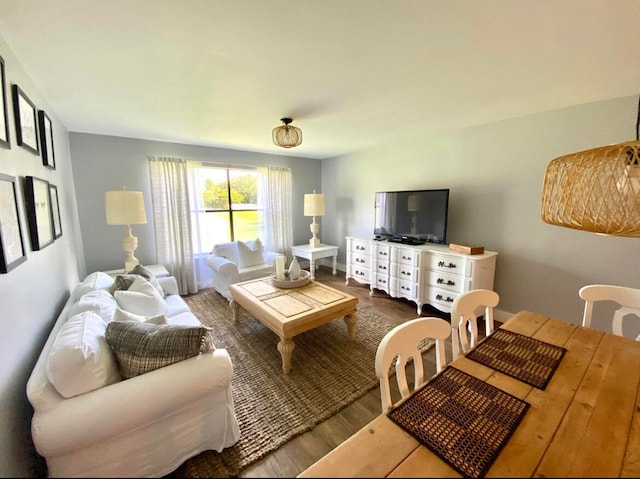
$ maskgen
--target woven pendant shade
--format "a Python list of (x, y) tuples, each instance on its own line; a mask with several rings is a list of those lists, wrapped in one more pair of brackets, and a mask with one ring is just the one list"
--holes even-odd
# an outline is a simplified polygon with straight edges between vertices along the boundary
[(275, 145), (285, 148), (291, 148), (300, 145), (302, 142), (302, 133), (301, 129), (291, 125), (292, 119), (288, 118), (282, 118), (283, 125), (277, 127), (272, 130), (272, 140)]
[(560, 157), (551, 161), (547, 167), (544, 179), (542, 197), (542, 220), (550, 224), (598, 233), (629, 237), (640, 237), (640, 141), (631, 141), (592, 149)]

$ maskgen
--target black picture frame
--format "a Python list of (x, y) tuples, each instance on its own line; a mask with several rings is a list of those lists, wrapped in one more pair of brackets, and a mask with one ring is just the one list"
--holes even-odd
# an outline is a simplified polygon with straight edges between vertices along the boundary
[(44, 166), (56, 170), (55, 159), (55, 155), (53, 139), (52, 121), (44, 110), (38, 110), (39, 131), (40, 137), (41, 154)]
[(12, 84), (13, 92), (14, 114), (16, 126), (16, 140), (18, 145), (36, 154), (39, 154), (37, 118), (37, 110), (35, 105), (21, 88), (16, 84)]
[(58, 189), (56, 185), (49, 183), (50, 200), (52, 216), (52, 220), (54, 239), (55, 240), (62, 236), (62, 232), (60, 211), (59, 202)]
[(48, 181), (43, 179), (31, 176), (25, 177), (25, 192), (27, 213), (32, 250), (37, 251), (53, 243), (54, 237), (50, 190)]
[(0, 57), (0, 93), (2, 110), (0, 113), (0, 146), (10, 149), (10, 136), (8, 108), (7, 100), (6, 83), (5, 62), (1, 55)]
[(0, 174), (0, 273), (6, 274), (27, 260), (19, 213), (18, 200), (18, 196), (16, 184), (16, 178), (8, 175)]

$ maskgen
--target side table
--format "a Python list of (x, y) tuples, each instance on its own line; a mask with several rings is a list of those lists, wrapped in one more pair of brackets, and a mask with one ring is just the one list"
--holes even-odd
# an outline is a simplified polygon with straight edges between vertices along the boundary
[[(165, 277), (169, 276), (169, 273), (163, 265), (159, 264), (152, 265), (143, 265), (156, 277)], [(125, 269), (119, 269), (115, 270), (104, 271), (108, 275), (115, 276), (119, 274), (124, 274)]]
[(314, 273), (316, 268), (315, 263), (316, 260), (327, 257), (333, 257), (332, 273), (335, 277), (337, 270), (337, 264), (338, 246), (336, 246), (321, 244), (317, 247), (312, 247), (308, 244), (302, 245), (292, 246), (292, 255), (309, 260), (310, 264), (310, 279), (314, 281)]

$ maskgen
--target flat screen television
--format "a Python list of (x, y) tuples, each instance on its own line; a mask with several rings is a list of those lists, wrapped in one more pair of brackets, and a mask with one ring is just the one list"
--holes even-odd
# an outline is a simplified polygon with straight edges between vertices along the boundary
[(385, 239), (391, 241), (412, 244), (422, 244), (426, 242), (441, 244), (446, 244), (448, 212), (449, 189), (431, 189), (427, 190), (395, 191), (375, 192), (375, 220), (374, 233), (377, 239)]

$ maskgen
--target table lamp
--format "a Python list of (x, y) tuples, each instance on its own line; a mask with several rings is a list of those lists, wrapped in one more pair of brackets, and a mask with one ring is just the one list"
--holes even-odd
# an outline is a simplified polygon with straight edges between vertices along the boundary
[(317, 233), (319, 232), (319, 226), (316, 222), (316, 216), (324, 216), (325, 212), (325, 203), (324, 194), (318, 193), (314, 190), (312, 194), (304, 194), (304, 215), (313, 217), (310, 227), (310, 231), (313, 233), (309, 243), (311, 248), (316, 248), (320, 246), (320, 241), (317, 237)]
[(146, 224), (147, 222), (143, 196), (142, 192), (136, 191), (127, 191), (124, 186), (122, 190), (105, 192), (106, 221), (108, 225), (126, 225), (125, 235), (122, 241), (122, 248), (127, 254), (124, 271), (128, 272), (134, 269), (139, 262), (134, 253), (138, 245), (138, 239), (131, 232), (131, 224)]

